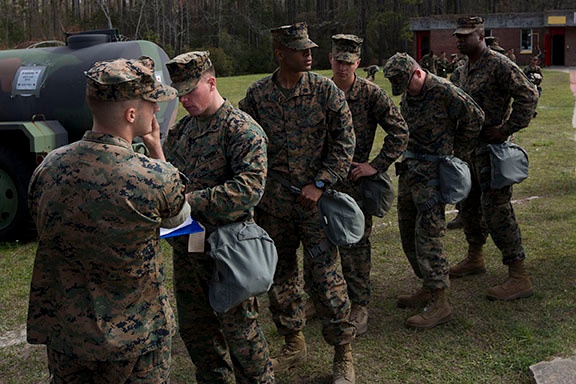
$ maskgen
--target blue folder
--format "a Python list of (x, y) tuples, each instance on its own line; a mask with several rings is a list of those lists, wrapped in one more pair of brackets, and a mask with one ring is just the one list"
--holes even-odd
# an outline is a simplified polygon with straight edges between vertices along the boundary
[(173, 229), (169, 229), (161, 228), (161, 234), (160, 238), (168, 238), (178, 236), (186, 235), (200, 232), (205, 231), (198, 222), (190, 218), (187, 222)]

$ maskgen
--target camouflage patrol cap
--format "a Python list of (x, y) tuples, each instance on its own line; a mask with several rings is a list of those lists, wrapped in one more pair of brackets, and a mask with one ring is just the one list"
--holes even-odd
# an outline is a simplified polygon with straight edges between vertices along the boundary
[(161, 102), (176, 98), (176, 90), (156, 80), (154, 72), (154, 60), (146, 56), (142, 56), (138, 59), (128, 59), (120, 58), (115, 60), (96, 62), (85, 74), (87, 81), (86, 94), (91, 100), (115, 102), (139, 99), (143, 99), (152, 102)]
[(332, 57), (336, 60), (343, 61), (349, 63), (356, 63), (360, 59), (361, 53), (361, 48), (363, 39), (355, 35), (349, 34), (338, 34), (331, 37), (332, 41)]
[(387, 60), (383, 68), (384, 77), (388, 78), (392, 86), (392, 94), (397, 96), (403, 93), (406, 89), (413, 69), (417, 64), (415, 60), (411, 56), (406, 53), (396, 53)]
[(305, 22), (299, 22), (295, 24), (283, 26), (276, 28), (270, 30), (272, 38), (273, 44), (280, 44), (292, 49), (301, 50), (318, 47), (318, 45), (309, 39), (307, 25)]
[(457, 29), (453, 33), (453, 35), (460, 34), (469, 34), (475, 31), (483, 28), (484, 18), (476, 16), (471, 16), (469, 17), (464, 17), (458, 18), (457, 23)]
[(179, 55), (167, 62), (166, 66), (170, 74), (172, 81), (172, 86), (178, 90), (178, 96), (186, 95), (195, 89), (202, 74), (212, 67), (212, 61), (209, 59), (210, 53), (209, 51), (194, 51)]

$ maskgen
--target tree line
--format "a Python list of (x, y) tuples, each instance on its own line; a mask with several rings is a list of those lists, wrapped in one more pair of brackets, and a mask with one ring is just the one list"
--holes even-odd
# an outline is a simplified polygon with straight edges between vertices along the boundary
[(331, 46), (330, 36), (337, 33), (353, 33), (365, 38), (362, 65), (379, 64), (396, 51), (409, 51), (411, 47), (410, 17), (450, 14), (533, 12), (558, 9), (572, 9), (576, 7), (576, 0), (0, 0), (0, 49), (22, 48), (39, 41), (63, 40), (66, 32), (75, 32), (83, 30), (115, 28), (127, 39), (145, 39), (157, 43), (171, 56), (191, 50), (209, 49), (220, 76), (270, 72), (275, 68), (268, 29), (300, 21), (308, 22), (310, 36), (320, 47), (314, 52), (316, 68), (328, 68), (327, 54)]

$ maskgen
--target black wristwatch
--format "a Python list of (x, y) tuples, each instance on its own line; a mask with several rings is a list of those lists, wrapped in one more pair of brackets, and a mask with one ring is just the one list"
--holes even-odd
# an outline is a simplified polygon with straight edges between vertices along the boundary
[(323, 189), (325, 188), (325, 184), (324, 181), (320, 180), (316, 180), (315, 183), (316, 188), (324, 190)]

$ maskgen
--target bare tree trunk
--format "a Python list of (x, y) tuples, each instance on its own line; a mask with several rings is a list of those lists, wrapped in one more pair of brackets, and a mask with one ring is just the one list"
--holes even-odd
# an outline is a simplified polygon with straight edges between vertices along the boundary
[(97, 2), (105, 16), (106, 20), (107, 20), (108, 28), (112, 28), (112, 23), (111, 18), (110, 9), (107, 3), (103, 0), (97, 0)]
[(137, 22), (134, 34), (134, 38), (137, 39), (139, 38), (140, 25), (141, 25), (142, 20), (144, 12), (144, 8), (146, 1), (144, 0), (142, 0), (140, 7), (139, 15), (138, 18), (138, 22)]

